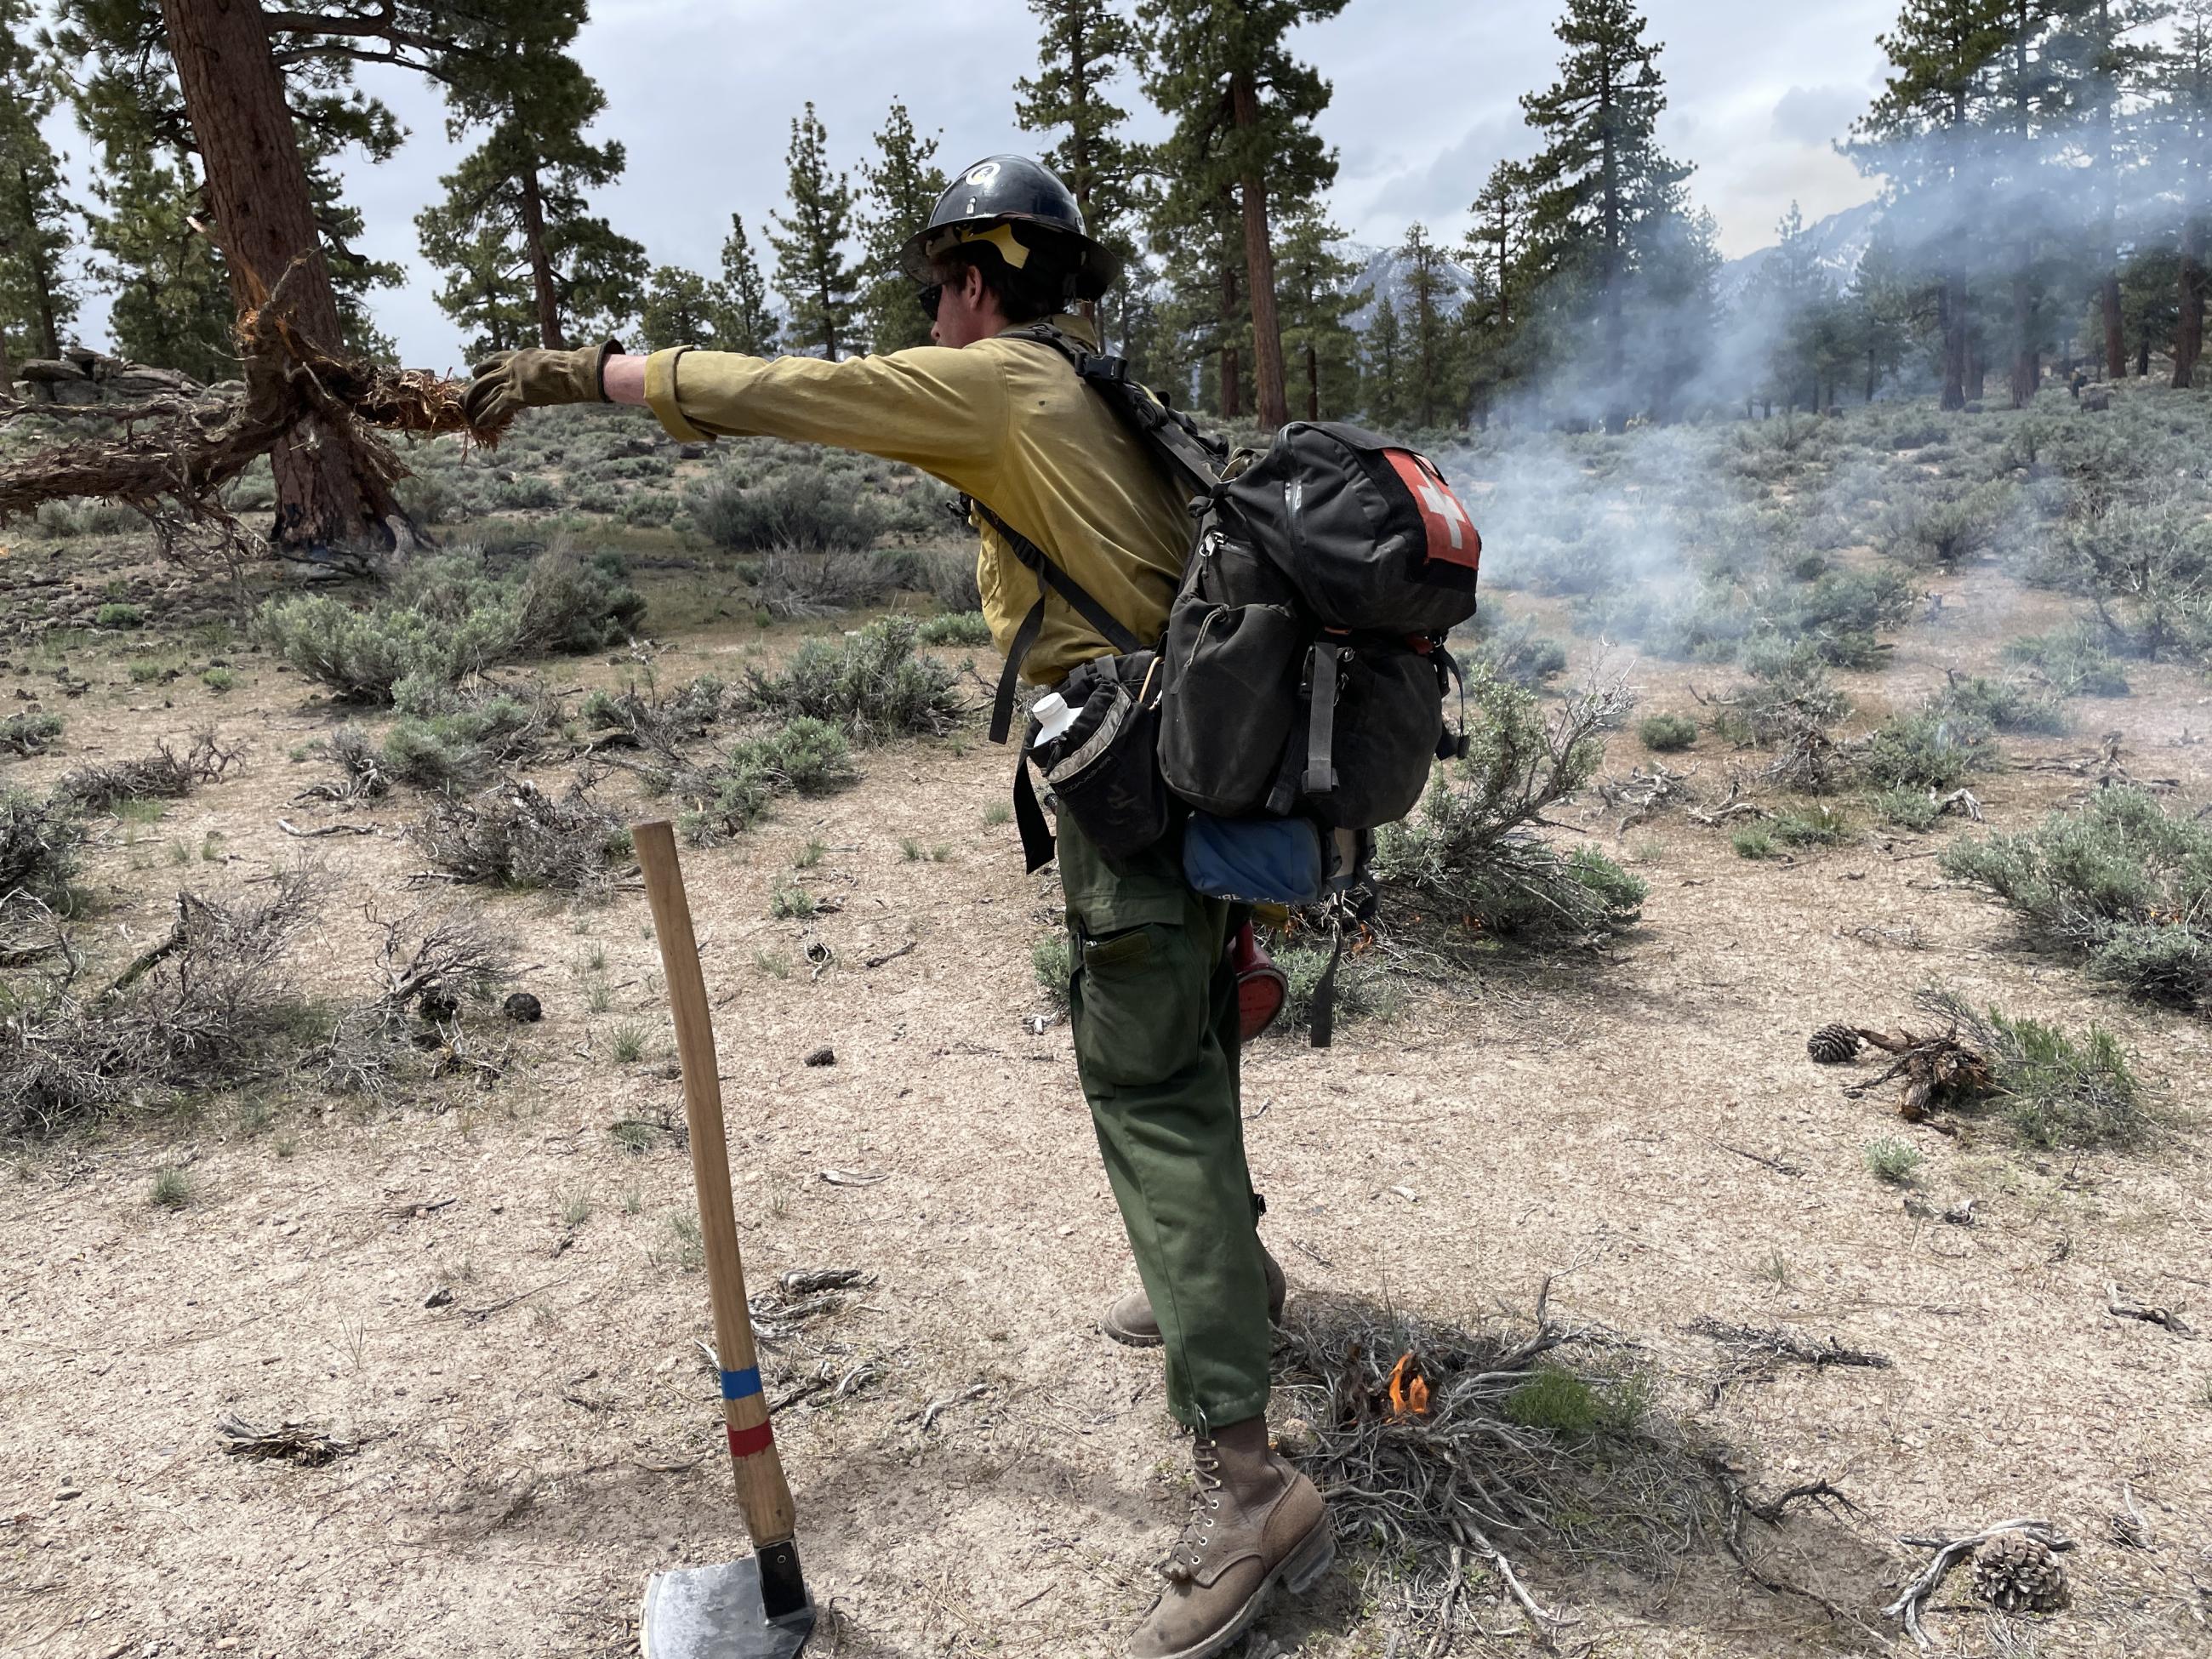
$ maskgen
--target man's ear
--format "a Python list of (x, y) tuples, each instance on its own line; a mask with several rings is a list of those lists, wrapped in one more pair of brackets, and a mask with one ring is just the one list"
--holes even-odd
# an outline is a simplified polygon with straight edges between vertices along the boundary
[(980, 267), (972, 264), (963, 266), (960, 284), (963, 298), (971, 310), (981, 309), (988, 290)]

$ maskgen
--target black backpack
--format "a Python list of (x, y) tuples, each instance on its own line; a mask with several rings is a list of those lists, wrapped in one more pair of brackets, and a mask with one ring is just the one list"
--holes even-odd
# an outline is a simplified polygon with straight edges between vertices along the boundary
[[(1361, 428), (1340, 422), (1291, 422), (1264, 452), (1234, 453), (1127, 376), (1123, 359), (1096, 353), (1046, 323), (1016, 333), (1054, 345), (1192, 495), (1194, 538), (1164, 640), (1140, 641), (1030, 542), (980, 502), (974, 505), (1040, 579), (1040, 598), (1018, 628), (995, 698), (991, 738), (1007, 740), (1018, 670), (1042, 623), (1045, 588), (1058, 592), (1122, 654), (1073, 673), (1062, 694), (1085, 713), (1046, 764), (1048, 776), (1109, 855), (1165, 830), (1142, 818), (1095, 825), (1066, 787), (1080, 758), (1102, 798), (1122, 803), (1146, 793), (1105, 775), (1105, 747), (1157, 747), (1158, 773), (1176, 800), (1224, 818), (1304, 816), (1328, 829), (1362, 833), (1401, 817), (1420, 799), (1434, 761), (1464, 750), (1465, 736), (1445, 732), (1442, 707), (1459, 670), (1443, 645), (1448, 630), (1474, 613), (1481, 541), (1466, 512), (1426, 458)], [(1016, 805), (1032, 872), (1052, 857), (1052, 840), (1023, 767), (1017, 775)]]

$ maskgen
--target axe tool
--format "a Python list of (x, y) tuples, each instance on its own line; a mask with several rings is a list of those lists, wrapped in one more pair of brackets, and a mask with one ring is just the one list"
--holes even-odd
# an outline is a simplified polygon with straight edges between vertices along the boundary
[(817, 1619), (802, 1575), (796, 1547), (794, 1505), (774, 1441), (757, 1365), (733, 1212), (719, 1073), (708, 1006), (692, 922), (670, 824), (663, 820), (635, 826), (634, 841), (658, 937), (676, 1032), (716, 1346), (723, 1413), (739, 1506), (756, 1553), (738, 1561), (655, 1573), (646, 1586), (639, 1632), (643, 1659), (790, 1659), (803, 1649)]

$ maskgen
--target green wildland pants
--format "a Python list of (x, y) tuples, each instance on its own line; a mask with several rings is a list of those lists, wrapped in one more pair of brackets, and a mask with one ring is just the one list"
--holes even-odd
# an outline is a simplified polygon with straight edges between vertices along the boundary
[(1135, 859), (1110, 863), (1065, 811), (1058, 822), (1060, 866), (1072, 939), (1071, 1023), (1079, 1077), (1141, 1280), (1164, 1340), (1169, 1409), (1179, 1422), (1201, 1431), (1242, 1421), (1266, 1410), (1272, 1331), (1239, 1107), (1237, 995), (1228, 949), (1243, 915), (1237, 907), (1194, 893), (1182, 878), (1178, 834)]

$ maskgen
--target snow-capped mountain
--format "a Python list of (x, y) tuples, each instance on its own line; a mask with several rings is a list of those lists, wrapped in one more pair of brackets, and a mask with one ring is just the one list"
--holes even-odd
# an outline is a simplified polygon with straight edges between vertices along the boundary
[[(1818, 260), (1839, 290), (1850, 285), (1880, 219), (1881, 204), (1871, 200), (1821, 219), (1807, 228), (1819, 251)], [(1771, 245), (1723, 264), (1717, 276), (1717, 290), (1723, 304), (1733, 305), (1777, 250)]]
[[(1350, 283), (1351, 292), (1364, 295), (1358, 307), (1349, 314), (1348, 321), (1354, 329), (1364, 330), (1371, 319), (1382, 295), (1389, 295), (1402, 321), (1408, 307), (1406, 275), (1408, 265), (1395, 247), (1380, 247), (1352, 241), (1339, 245), (1339, 250), (1346, 258), (1358, 261), (1361, 268)], [(1447, 258), (1442, 266), (1447, 290), (1440, 303), (1446, 313), (1455, 312), (1474, 283), (1474, 273), (1465, 264)]]

